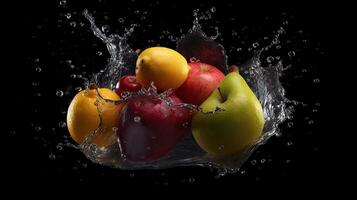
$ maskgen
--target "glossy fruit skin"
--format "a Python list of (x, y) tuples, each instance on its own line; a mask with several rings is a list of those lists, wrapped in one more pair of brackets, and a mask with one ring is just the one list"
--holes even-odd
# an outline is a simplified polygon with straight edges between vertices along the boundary
[[(97, 94), (95, 89), (88, 89), (79, 92), (74, 98), (70, 104), (67, 114), (67, 124), (69, 132), (71, 136), (78, 144), (82, 144), (87, 136), (92, 133), (96, 130), (100, 123), (100, 119), (98, 110), (95, 104), (97, 98)], [(103, 102), (103, 104), (98, 104), (101, 111), (102, 125), (102, 129), (98, 133), (93, 139), (93, 143), (100, 147), (105, 147), (114, 144), (116, 141), (116, 134), (114, 130), (113, 132), (113, 127), (118, 127), (118, 123), (120, 112), (122, 108), (122, 105), (116, 105), (113, 103)], [(105, 88), (98, 88), (99, 92), (103, 98), (114, 100), (119, 100), (120, 98), (117, 94), (109, 89)]]
[(185, 81), (188, 75), (189, 69), (186, 59), (182, 55), (176, 51), (165, 47), (150, 47), (152, 48), (145, 49), (139, 56), (137, 60), (136, 67), (136, 75), (137, 81), (141, 83), (145, 87), (149, 87), (152, 81), (156, 87), (157, 87), (158, 91), (164, 91), (170, 89), (170, 88), (175, 89), (181, 86)]
[(189, 65), (191, 69), (186, 80), (175, 92), (176, 95), (186, 103), (188, 103), (196, 105), (200, 105), (203, 101), (207, 99), (210, 94), (216, 89), (224, 78), (224, 74), (214, 66), (205, 63), (199, 62), (190, 62)]
[[(191, 115), (188, 109), (171, 107), (155, 96), (139, 96), (128, 101), (121, 112), (118, 138), (121, 151), (127, 160), (140, 162), (157, 160), (168, 154), (170, 151), (190, 129)], [(171, 94), (170, 99), (175, 104), (183, 102), (180, 99)]]
[(211, 115), (207, 115), (200, 113), (196, 113), (192, 120), (192, 129), (193, 135), (198, 145), (204, 150), (210, 154), (217, 156), (225, 156), (240, 153), (256, 142), (261, 135), (264, 125), (264, 116), (261, 104), (242, 77), (236, 72), (230, 72), (225, 78), (220, 85), (200, 106), (205, 112), (212, 111), (217, 107), (224, 109), (225, 110)]
[(119, 96), (123, 92), (138, 92), (141, 88), (142, 87), (141, 84), (136, 81), (136, 77), (132, 75), (126, 75), (122, 77), (121, 77), (116, 86), (115, 91)]

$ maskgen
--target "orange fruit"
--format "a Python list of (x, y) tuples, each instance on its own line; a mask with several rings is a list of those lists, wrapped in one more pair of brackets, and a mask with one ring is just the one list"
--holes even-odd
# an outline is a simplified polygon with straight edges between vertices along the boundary
[(181, 54), (174, 50), (164, 47), (150, 47), (152, 48), (145, 49), (139, 56), (137, 60), (136, 67), (136, 75), (137, 79), (144, 87), (148, 87), (152, 81), (159, 91), (164, 91), (171, 88), (175, 89), (181, 86), (185, 81), (188, 75), (190, 69), (185, 58)]
[[(96, 89), (86, 89), (88, 90), (81, 91), (76, 95), (70, 104), (67, 114), (67, 125), (71, 136), (78, 144), (82, 144), (85, 140), (87, 136), (93, 133), (98, 128), (100, 124), (100, 120), (102, 120), (101, 126), (98, 132), (93, 136), (92, 142), (99, 147), (105, 147), (114, 144), (116, 141), (116, 132), (118, 126), (120, 113), (123, 105), (116, 105), (112, 102), (102, 101), (97, 100), (98, 96), (97, 95)], [(105, 88), (99, 88), (98, 90), (101, 96), (106, 99), (115, 100), (119, 100), (120, 98), (117, 94), (109, 89)]]

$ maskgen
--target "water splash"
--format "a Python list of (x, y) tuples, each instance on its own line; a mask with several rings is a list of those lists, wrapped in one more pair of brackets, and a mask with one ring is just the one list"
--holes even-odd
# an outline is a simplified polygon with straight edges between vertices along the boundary
[[(192, 134), (187, 134), (168, 155), (159, 160), (140, 164), (130, 162), (121, 154), (120, 145), (114, 144), (105, 148), (100, 148), (92, 143), (93, 138), (100, 133), (101, 125), (92, 133), (88, 136), (80, 148), (88, 158), (97, 163), (113, 167), (124, 169), (159, 169), (168, 168), (176, 166), (186, 166), (190, 165), (209, 166), (219, 169), (218, 177), (228, 173), (236, 173), (256, 148), (265, 143), (270, 137), (281, 134), (278, 127), (280, 124), (291, 117), (292, 107), (286, 106), (290, 101), (285, 98), (285, 91), (281, 84), (279, 79), (282, 75), (284, 69), (282, 61), (279, 58), (276, 64), (271, 63), (276, 59), (273, 57), (266, 58), (269, 64), (268, 66), (263, 66), (262, 58), (261, 54), (273, 47), (279, 45), (279, 37), (285, 32), (284, 28), (280, 28), (277, 32), (270, 44), (256, 51), (255, 55), (246, 63), (239, 66), (239, 71), (260, 101), (262, 105), (266, 122), (264, 128), (262, 136), (256, 143), (243, 154), (219, 160), (208, 155), (199, 148), (194, 141)], [(94, 35), (100, 39), (106, 44), (110, 57), (106, 67), (98, 73), (93, 76), (92, 81), (101, 87), (113, 88), (117, 82), (119, 77), (128, 74), (134, 74), (135, 66), (137, 55), (134, 50), (130, 48), (126, 41), (132, 32), (134, 26), (130, 29), (126, 29), (126, 33), (122, 36), (114, 34), (110, 34), (98, 28), (92, 15), (85, 9), (83, 13), (90, 24)], [(195, 9), (193, 27), (177, 41), (177, 50), (189, 60), (193, 58), (219, 67), (223, 72), (228, 73), (227, 57), (223, 46), (216, 42), (202, 31), (199, 23), (198, 10)], [(101, 119), (101, 106), (104, 103), (112, 103), (117, 105), (125, 102), (129, 99), (139, 95), (154, 95), (165, 101), (168, 105), (181, 107), (196, 111), (201, 111), (199, 107), (185, 103), (174, 105), (168, 97), (172, 93), (172, 89), (162, 93), (158, 93), (153, 83), (150, 87), (141, 89), (140, 91), (135, 93), (125, 92), (121, 95), (122, 99), (118, 101), (114, 101), (103, 98), (97, 88), (97, 97), (96, 104)], [(256, 50), (260, 47), (258, 42), (252, 45)], [(219, 108), (208, 114), (224, 111)], [(118, 130), (113, 129), (113, 133)]]
[[(124, 74), (133, 74), (135, 71), (135, 64), (137, 57), (137, 55), (133, 49), (131, 49), (127, 43), (126, 38), (115, 34), (111, 34), (107, 36), (95, 25), (95, 21), (91, 14), (90, 14), (86, 8), (83, 13), (86, 19), (90, 22), (91, 28), (95, 36), (99, 38), (106, 44), (108, 51), (110, 55), (110, 59), (107, 66), (99, 73), (95, 75), (95, 77), (102, 87), (114, 88), (118, 80), (118, 77), (120, 77)], [(127, 67), (131, 65), (133, 67)]]

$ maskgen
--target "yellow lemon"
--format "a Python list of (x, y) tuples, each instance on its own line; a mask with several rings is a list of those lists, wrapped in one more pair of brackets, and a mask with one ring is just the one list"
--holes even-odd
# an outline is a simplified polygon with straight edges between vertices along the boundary
[[(101, 125), (99, 131), (95, 135), (92, 141), (99, 147), (105, 147), (115, 143), (116, 141), (116, 131), (118, 126), (120, 113), (123, 105), (116, 105), (111, 102), (102, 101), (98, 105), (97, 98), (97, 94), (96, 89), (91, 88), (80, 92), (75, 96), (70, 105), (68, 109), (67, 116), (67, 125), (71, 136), (78, 144), (82, 144), (85, 140), (88, 135), (93, 133), (99, 126), (101, 121)], [(115, 100), (119, 100), (120, 98), (117, 94), (109, 89), (105, 88), (99, 88), (98, 90), (101, 96), (106, 99)]]
[(181, 86), (185, 81), (188, 75), (190, 69), (185, 58), (181, 54), (174, 50), (168, 48), (162, 47), (152, 47), (143, 51), (139, 56), (136, 63), (136, 76), (138, 81), (147, 88), (152, 81), (159, 91), (164, 91), (171, 88), (175, 89)]

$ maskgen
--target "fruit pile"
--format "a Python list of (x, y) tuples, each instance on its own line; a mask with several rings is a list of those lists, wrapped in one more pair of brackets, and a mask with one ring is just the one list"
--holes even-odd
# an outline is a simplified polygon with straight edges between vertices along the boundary
[[(174, 50), (163, 47), (152, 47), (141, 52), (136, 61), (135, 75), (126, 75), (121, 77), (114, 91), (106, 88), (96, 88), (93, 84), (87, 89), (78, 93), (70, 104), (67, 115), (67, 122), (69, 131), (73, 139), (80, 144), (84, 143), (90, 134), (97, 132), (90, 141), (98, 147), (104, 148), (113, 145), (119, 145), (121, 156), (130, 161), (137, 162), (143, 162), (154, 161), (162, 158), (170, 152), (185, 134), (192, 134), (198, 146), (212, 156), (227, 156), (239, 154), (255, 143), (260, 136), (264, 125), (264, 117), (261, 105), (256, 97), (237, 70), (233, 70), (226, 75), (219, 69), (214, 66), (198, 61), (188, 63), (184, 56)], [(152, 83), (160, 94), (170, 91), (165, 98), (160, 98), (160, 95), (135, 95), (118, 104), (114, 103), (129, 92), (134, 94), (151, 87)], [(176, 105), (191, 104), (200, 109), (194, 110)], [(100, 97), (106, 99), (98, 110), (98, 92)], [(221, 112), (212, 112), (219, 108)]]

